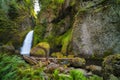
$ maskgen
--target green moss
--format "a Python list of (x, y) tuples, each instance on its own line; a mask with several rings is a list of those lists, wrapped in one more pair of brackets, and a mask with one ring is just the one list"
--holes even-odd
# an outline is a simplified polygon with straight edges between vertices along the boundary
[(50, 48), (50, 46), (48, 42), (47, 42), (41, 42), (37, 45), (42, 47), (45, 48), (48, 52)]
[(52, 57), (61, 58), (63, 58), (63, 54), (60, 52), (55, 52), (51, 54)]
[(67, 32), (62, 35), (58, 36), (60, 35), (57, 36), (52, 33), (50, 34), (52, 35), (50, 35), (44, 40), (50, 43), (51, 48), (52, 48), (56, 49), (57, 47), (58, 46), (62, 46), (62, 47), (58, 47), (59, 48), (60, 48), (60, 52), (65, 55), (66, 55), (71, 39), (72, 35), (72, 29), (69, 29)]
[(44, 39), (44, 41), (48, 42), (50, 44), (50, 48), (53, 48), (51, 49), (55, 48), (56, 44), (57, 45), (55, 40), (56, 38), (56, 36), (51, 33), (49, 36)]
[(49, 8), (56, 9), (59, 5), (64, 3), (65, 0), (42, 0), (40, 1), (42, 5), (42, 10), (43, 10), (49, 7)]
[(58, 38), (58, 41), (61, 40), (61, 43), (62, 47), (61, 52), (64, 54), (68, 53), (67, 52), (68, 47), (71, 41), (72, 35), (72, 29), (69, 30), (63, 35)]
[(33, 55), (40, 56), (45, 56), (46, 54), (44, 50), (42, 49), (40, 49), (35, 52), (37, 53)]
[(34, 36), (33, 45), (35, 45), (44, 39), (44, 35), (45, 33), (46, 27), (41, 25), (37, 25), (34, 30)]
[(16, 33), (17, 26), (16, 26), (14, 22), (8, 19), (4, 11), (2, 10), (0, 10), (0, 34), (1, 42), (5, 44), (6, 42), (7, 44), (8, 40), (10, 41)]
[(36, 45), (36, 46), (32, 48), (31, 53), (31, 55), (35, 56), (39, 56), (44, 57), (42, 56), (46, 57), (44, 56), (49, 55), (50, 46), (49, 43), (45, 42), (40, 42), (40, 43)]

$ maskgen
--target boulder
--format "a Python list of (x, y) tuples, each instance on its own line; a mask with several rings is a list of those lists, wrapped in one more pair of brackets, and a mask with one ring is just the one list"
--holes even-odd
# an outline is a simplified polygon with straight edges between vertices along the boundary
[(86, 70), (90, 71), (94, 74), (96, 74), (100, 76), (102, 76), (102, 72), (100, 71), (102, 71), (102, 67), (101, 66), (93, 65), (88, 65), (90, 66), (86, 66)]
[(45, 42), (41, 42), (39, 43), (34, 47), (31, 49), (30, 55), (33, 56), (37, 56), (42, 57), (49, 56), (49, 54), (50, 48), (49, 43)]
[(51, 62), (47, 67), (45, 70), (45, 72), (50, 73), (54, 72), (54, 70), (58, 69), (60, 66), (61, 65)]
[[(77, 2), (82, 5), (77, 6), (79, 10), (78, 11), (78, 15), (77, 13), (76, 18), (74, 22), (73, 29), (73, 36), (72, 40), (73, 48), (73, 52), (80, 56), (88, 57), (89, 55), (91, 58), (91, 55), (97, 56), (99, 58), (103, 58), (104, 54), (106, 56), (111, 54), (114, 53), (119, 53), (120, 51), (120, 32), (119, 28), (120, 24), (119, 25), (120, 20), (117, 15), (120, 14), (118, 10), (120, 9), (120, 5), (118, 4), (116, 4), (115, 0), (111, 0), (111, 1), (104, 2), (103, 6), (97, 5), (94, 4), (98, 4), (99, 4), (100, 1), (95, 1), (97, 2), (96, 3), (92, 0), (91, 1), (89, 0), (87, 2), (87, 0), (83, 2)], [(89, 8), (88, 4), (90, 4), (93, 3), (93, 6), (95, 5), (95, 7), (96, 8)], [(80, 10), (81, 9), (86, 9), (83, 11), (81, 10), (81, 13)], [(104, 0), (100, 0), (102, 1), (106, 1)], [(108, 5), (107, 3), (109, 3), (109, 5)], [(109, 8), (107, 7), (109, 6)], [(114, 12), (116, 13), (113, 13)]]
[(84, 66), (86, 62), (84, 58), (81, 58), (77, 57), (71, 60), (73, 61), (70, 61), (70, 65), (73, 67), (83, 67)]
[(104, 75), (103, 75), (105, 79), (106, 80), (106, 78), (107, 78), (112, 74), (115, 76), (120, 77), (120, 54), (113, 54), (115, 55), (111, 55), (105, 58), (103, 62), (103, 69)]

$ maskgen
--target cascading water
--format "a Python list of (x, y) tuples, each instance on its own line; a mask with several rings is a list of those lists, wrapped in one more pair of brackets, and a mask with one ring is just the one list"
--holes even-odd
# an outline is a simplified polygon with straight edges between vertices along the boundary
[(24, 55), (29, 55), (30, 54), (30, 50), (32, 45), (33, 35), (33, 30), (31, 30), (26, 36), (24, 42), (23, 41), (23, 46), (21, 48), (21, 54)]
[[(32, 30), (27, 34), (22, 47), (21, 48), (21, 53), (20, 51), (21, 55), (30, 55), (30, 51), (32, 44), (33, 34), (33, 30)], [(40, 8), (39, 1), (38, 0), (34, 0), (34, 10), (37, 15), (40, 10)]]
[(40, 10), (39, 0), (34, 0), (34, 10), (37, 15)]

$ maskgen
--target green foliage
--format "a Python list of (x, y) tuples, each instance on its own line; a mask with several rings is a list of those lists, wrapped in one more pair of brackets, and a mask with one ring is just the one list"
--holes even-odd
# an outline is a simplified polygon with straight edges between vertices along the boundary
[(41, 5), (42, 10), (49, 8), (56, 9), (59, 7), (57, 6), (63, 4), (65, 0), (42, 0), (40, 1), (42, 5), (42, 7)]
[(77, 70), (71, 70), (69, 74), (60, 74), (58, 70), (55, 70), (53, 74), (53, 80), (103, 80), (103, 78), (96, 75), (91, 76), (89, 77), (84, 76), (86, 75), (82, 75), (84, 74)]
[(116, 0), (116, 3), (120, 4), (120, 0)]
[(20, 80), (18, 79), (25, 80), (45, 80), (44, 77), (42, 70), (43, 72), (43, 70), (44, 69), (40, 68), (35, 69), (23, 61), (20, 57), (13, 55), (8, 55), (4, 53), (0, 53), (0, 80)]
[[(32, 25), (33, 22), (34, 25), (34, 17), (35, 17), (33, 9), (34, 9), (33, 6), (33, 1), (31, 0), (21, 0), (23, 1), (19, 0), (21, 1), (15, 0), (0, 0), (0, 33), (1, 43), (5, 44), (9, 41), (10, 42), (14, 42), (15, 47), (19, 45), (19, 47), (21, 43), (24, 36), (25, 35), (20, 35), (24, 33), (24, 31), (22, 32), (19, 31), (23, 30), (23, 26), (28, 30), (29, 27), (25, 26), (28, 25)], [(32, 20), (28, 20), (29, 19), (30, 19)], [(31, 22), (29, 21), (33, 21)]]
[(64, 74), (60, 74), (58, 70), (55, 70), (53, 74), (53, 80), (73, 80), (71, 76), (69, 75)]
[(34, 38), (33, 45), (35, 45), (44, 39), (45, 30), (47, 30), (45, 28), (47, 27), (39, 25), (35, 27), (34, 32)]
[(62, 38), (62, 47), (61, 52), (64, 54), (68, 53), (67, 52), (68, 47), (71, 41), (72, 35), (72, 30), (71, 29), (67, 32), (61, 37), (59, 38)]
[(80, 71), (76, 70), (72, 70), (70, 73), (71, 77), (72, 75), (72, 80), (87, 80), (87, 79)]
[(53, 0), (53, 2), (61, 4), (64, 3), (65, 0)]
[(57, 70), (55, 70), (53, 74), (53, 76), (54, 80), (60, 79), (59, 78), (59, 71)]
[(117, 77), (113, 75), (110, 75), (110, 80), (120, 80), (120, 78)]
[(1, 42), (5, 43), (12, 38), (12, 37), (16, 32), (17, 27), (13, 21), (9, 20), (7, 16), (6, 16), (4, 11), (2, 10), (0, 10), (0, 32)]
[(69, 75), (64, 74), (60, 74), (59, 76), (59, 80), (73, 80), (71, 76)]
[(1, 0), (0, 3), (0, 9), (3, 9), (7, 14), (9, 12), (10, 6), (10, 5), (14, 5), (15, 8), (19, 7), (18, 6), (17, 0)]
[[(43, 68), (39, 68), (39, 67), (36, 68), (31, 66), (24, 62), (24, 60), (21, 60), (23, 59), (19, 57), (14, 55), (8, 55), (4, 53), (0, 53), (0, 80), (20, 80), (18, 79), (25, 80), (45, 80), (45, 75), (43, 71)], [(87, 77), (80, 72), (81, 71), (75, 70), (71, 70), (69, 74), (60, 73), (58, 70), (55, 70), (53, 74), (46, 79), (51, 80), (50, 78), (52, 78), (52, 80), (104, 80), (101, 77), (94, 75), (90, 77)], [(114, 80), (113, 78), (110, 80)]]
[[(72, 29), (70, 29), (63, 34), (61, 35), (57, 35), (57, 34), (56, 30), (57, 31), (55, 28), (54, 30), (49, 36), (44, 39), (47, 43), (48, 41), (51, 47), (52, 48), (56, 49), (55, 48), (57, 49), (57, 47), (62, 50), (60, 50), (61, 53), (66, 55), (66, 54), (69, 49), (69, 45), (71, 41), (72, 35)], [(58, 27), (57, 29), (59, 30)], [(60, 46), (62, 47), (59, 47)]]
[(89, 80), (103, 80), (103, 78), (96, 75), (94, 75), (90, 77)]
[(18, 17), (19, 13), (18, 15), (17, 6), (16, 8), (14, 4), (12, 4), (8, 6), (11, 8), (9, 8), (8, 13), (9, 18), (13, 20), (17, 17)]

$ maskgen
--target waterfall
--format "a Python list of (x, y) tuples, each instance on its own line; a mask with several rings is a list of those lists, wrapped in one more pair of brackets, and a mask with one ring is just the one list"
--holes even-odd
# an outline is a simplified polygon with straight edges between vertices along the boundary
[(33, 34), (33, 30), (31, 30), (26, 36), (24, 42), (23, 41), (23, 46), (21, 48), (21, 52), (19, 52), (23, 55), (29, 55), (30, 54), (30, 50), (32, 45)]
[(39, 0), (34, 0), (34, 10), (36, 14), (40, 11), (40, 9)]

